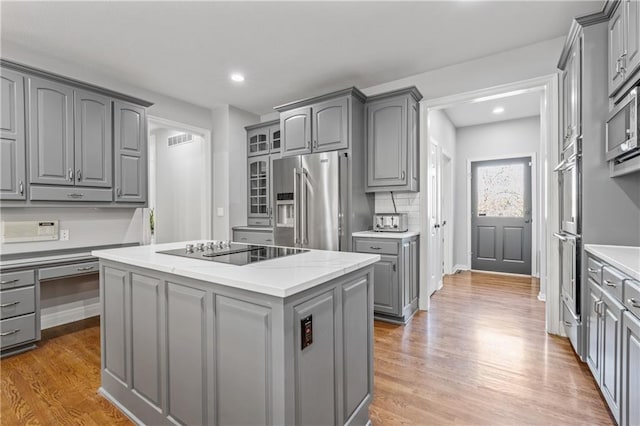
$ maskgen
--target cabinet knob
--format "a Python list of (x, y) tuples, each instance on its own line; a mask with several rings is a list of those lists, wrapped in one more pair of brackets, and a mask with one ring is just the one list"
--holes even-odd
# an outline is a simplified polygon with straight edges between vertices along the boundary
[(314, 140), (313, 144), (313, 148), (316, 149), (318, 148), (318, 145), (317, 140)]
[(632, 306), (636, 308), (640, 308), (640, 303), (633, 298), (629, 298), (628, 301)]
[(79, 169), (77, 170), (76, 171), (76, 178), (79, 182), (80, 181), (82, 177), (81, 170)]
[(24, 185), (22, 180), (19, 181), (18, 190), (20, 195), (24, 195)]
[(117, 197), (121, 197), (121, 191), (119, 187), (118, 189), (117, 187), (116, 192)]
[(404, 171), (402, 171), (401, 176), (401, 180), (405, 180), (406, 174), (406, 172)]
[(74, 175), (74, 173), (72, 169), (70, 167), (68, 170), (68, 179), (69, 181), (73, 181)]

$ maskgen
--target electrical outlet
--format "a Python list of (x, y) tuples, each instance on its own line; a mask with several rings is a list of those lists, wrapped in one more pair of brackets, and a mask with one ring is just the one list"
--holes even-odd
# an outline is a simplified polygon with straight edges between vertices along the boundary
[(224, 208), (220, 207), (218, 207), (217, 210), (217, 216), (219, 217), (223, 217), (224, 215)]
[(67, 229), (62, 229), (64, 230), (60, 230), (60, 240), (63, 241), (68, 241), (69, 239), (69, 230)]

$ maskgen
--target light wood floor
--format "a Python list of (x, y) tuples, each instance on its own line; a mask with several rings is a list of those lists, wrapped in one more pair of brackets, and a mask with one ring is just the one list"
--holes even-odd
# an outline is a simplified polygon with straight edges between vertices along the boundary
[[(374, 425), (514, 424), (614, 424), (586, 366), (577, 360), (567, 340), (544, 334), (544, 305), (536, 299), (538, 289), (536, 280), (481, 274), (462, 273), (446, 278), (444, 289), (433, 296), (431, 312), (418, 313), (406, 327), (375, 322), (375, 395), (370, 414)], [(130, 424), (129, 420), (96, 393), (100, 380), (99, 320), (95, 318), (44, 331), (38, 349), (0, 361), (0, 425), (41, 424)]]

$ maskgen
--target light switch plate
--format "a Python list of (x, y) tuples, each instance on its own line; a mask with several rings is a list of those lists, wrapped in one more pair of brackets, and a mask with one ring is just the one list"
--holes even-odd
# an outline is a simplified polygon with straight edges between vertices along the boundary
[(223, 217), (224, 215), (224, 208), (220, 207), (218, 207), (217, 210), (217, 216), (219, 217)]

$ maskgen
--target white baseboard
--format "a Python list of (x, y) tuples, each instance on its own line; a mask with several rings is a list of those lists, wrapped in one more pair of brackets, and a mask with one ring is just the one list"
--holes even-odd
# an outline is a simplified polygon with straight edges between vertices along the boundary
[(537, 297), (538, 300), (544, 302), (546, 302), (546, 294), (540, 292)]
[(57, 312), (53, 312), (48, 314), (43, 314), (41, 317), (41, 329), (46, 329), (84, 319), (95, 316), (100, 315), (100, 303), (96, 302), (82, 306), (74, 307)]
[(453, 273), (456, 273), (460, 271), (466, 271), (470, 270), (470, 267), (467, 265), (456, 264), (453, 268)]

